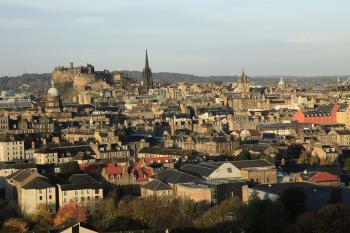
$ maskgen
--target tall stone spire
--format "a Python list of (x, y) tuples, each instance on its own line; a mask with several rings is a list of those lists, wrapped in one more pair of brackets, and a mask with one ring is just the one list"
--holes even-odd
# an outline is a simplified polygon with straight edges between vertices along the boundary
[(149, 89), (153, 88), (152, 72), (149, 66), (148, 55), (148, 53), (146, 49), (145, 66), (143, 70), (143, 84), (142, 88), (144, 93), (148, 93)]
[(145, 68), (148, 68), (149, 69), (148, 54), (147, 50), (146, 49), (146, 53), (145, 64)]

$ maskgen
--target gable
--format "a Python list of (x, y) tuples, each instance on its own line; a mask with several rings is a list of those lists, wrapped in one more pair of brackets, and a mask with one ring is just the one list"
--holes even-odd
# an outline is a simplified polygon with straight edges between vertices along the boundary
[(224, 163), (212, 172), (209, 176), (209, 178), (240, 178), (241, 176), (240, 170), (231, 163), (227, 162), (228, 163)]

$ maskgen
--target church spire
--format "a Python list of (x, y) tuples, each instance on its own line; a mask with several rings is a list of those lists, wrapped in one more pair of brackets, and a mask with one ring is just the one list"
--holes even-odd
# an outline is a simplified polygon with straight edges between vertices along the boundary
[(145, 66), (143, 70), (143, 92), (148, 93), (148, 90), (152, 88), (153, 87), (152, 72), (149, 66), (148, 56), (148, 52), (146, 49)]
[(148, 55), (147, 49), (146, 50), (145, 64), (145, 68), (149, 68)]

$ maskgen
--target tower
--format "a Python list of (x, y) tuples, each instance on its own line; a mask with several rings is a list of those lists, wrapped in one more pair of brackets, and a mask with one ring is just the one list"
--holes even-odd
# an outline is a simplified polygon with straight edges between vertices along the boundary
[(278, 84), (278, 88), (282, 90), (286, 89), (286, 84), (283, 79), (283, 77), (281, 77), (279, 83)]
[(146, 51), (145, 66), (143, 70), (143, 82), (142, 89), (144, 93), (148, 93), (149, 89), (151, 89), (153, 87), (152, 72), (149, 66), (148, 58), (148, 54), (146, 49)]
[(237, 83), (237, 86), (236, 91), (242, 93), (248, 93), (250, 90), (250, 82), (249, 78), (245, 73), (243, 68), (241, 76), (240, 75), (239, 79)]
[(51, 86), (47, 93), (46, 104), (45, 108), (47, 113), (57, 112), (61, 112), (62, 110), (62, 102), (59, 92), (55, 86), (53, 79), (51, 82)]

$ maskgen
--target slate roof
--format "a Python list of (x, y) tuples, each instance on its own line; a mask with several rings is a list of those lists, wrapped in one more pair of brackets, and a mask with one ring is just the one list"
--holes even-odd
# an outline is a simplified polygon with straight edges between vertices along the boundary
[(45, 178), (41, 177), (35, 177), (24, 185), (21, 187), (24, 189), (45, 189), (51, 187), (55, 187), (49, 183)]
[(20, 170), (18, 171), (12, 174), (14, 175), (11, 177), (11, 175), (7, 177), (9, 178), (13, 178), (13, 180), (17, 181), (18, 182), (22, 182), (24, 180), (33, 173), (34, 172), (32, 172), (29, 170)]
[(36, 164), (34, 163), (0, 163), (0, 169), (20, 169), (35, 168), (36, 166)]
[(71, 190), (90, 189), (101, 189), (102, 187), (103, 186), (92, 177), (86, 174), (74, 174), (68, 179), (69, 183), (67, 184), (60, 184), (61, 190), (64, 191)]
[(198, 178), (194, 176), (181, 171), (175, 170), (164, 170), (152, 176), (151, 178), (159, 180), (166, 183), (171, 184), (184, 183), (191, 182), (198, 179)]
[(265, 160), (241, 160), (239, 161), (232, 161), (231, 163), (236, 167), (239, 169), (247, 168), (264, 167), (273, 167), (275, 166), (271, 163)]
[(143, 184), (143, 188), (156, 191), (161, 190), (170, 190), (172, 189), (171, 186), (161, 181), (157, 180), (153, 180), (149, 182), (144, 185)]
[(180, 169), (181, 171), (194, 175), (203, 177), (207, 177), (215, 171), (217, 167), (214, 168), (214, 167), (207, 164), (184, 164)]

